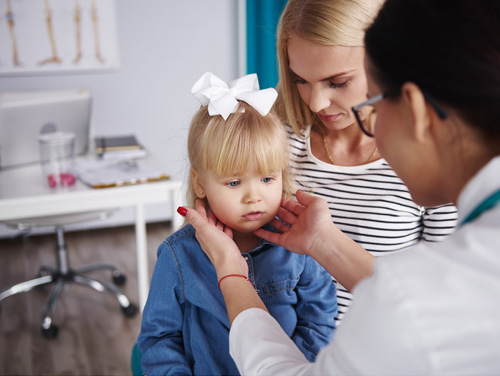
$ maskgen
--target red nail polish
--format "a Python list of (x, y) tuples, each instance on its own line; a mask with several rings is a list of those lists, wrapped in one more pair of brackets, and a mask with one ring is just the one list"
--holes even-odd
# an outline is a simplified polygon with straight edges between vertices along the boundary
[(177, 208), (177, 212), (182, 216), (185, 217), (187, 213), (187, 209), (181, 206)]

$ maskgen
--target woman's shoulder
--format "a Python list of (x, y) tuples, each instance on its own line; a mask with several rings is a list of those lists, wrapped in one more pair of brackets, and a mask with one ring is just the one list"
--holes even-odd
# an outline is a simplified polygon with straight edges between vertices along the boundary
[(305, 158), (307, 161), (309, 153), (309, 145), (310, 127), (303, 129), (299, 136), (295, 133), (291, 126), (286, 125), (286, 130), (288, 137), (291, 156), (292, 160), (299, 159), (303, 160)]
[(311, 126), (306, 126), (300, 130), (299, 134), (295, 133), (293, 129), (289, 124), (285, 124), (285, 128), (287, 132), (290, 139), (296, 139), (304, 141), (305, 139), (309, 138), (311, 130)]

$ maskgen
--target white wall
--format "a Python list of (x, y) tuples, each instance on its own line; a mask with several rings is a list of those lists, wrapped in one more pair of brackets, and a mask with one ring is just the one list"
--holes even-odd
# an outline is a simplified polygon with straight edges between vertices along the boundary
[[(190, 120), (199, 105), (190, 92), (191, 86), (206, 71), (210, 71), (227, 81), (237, 77), (239, 72), (238, 49), (238, 0), (116, 0), (120, 62), (120, 68), (115, 72), (88, 74), (12, 77), (0, 77), (0, 91), (37, 90), (76, 87), (88, 87), (93, 95), (93, 123), (96, 134), (106, 134), (135, 133), (140, 141), (156, 156), (167, 165), (167, 171), (174, 179), (185, 180), (187, 163), (186, 138)], [(147, 208), (147, 218), (152, 221), (170, 217), (167, 208)], [(131, 222), (131, 212), (119, 214), (116, 223)]]

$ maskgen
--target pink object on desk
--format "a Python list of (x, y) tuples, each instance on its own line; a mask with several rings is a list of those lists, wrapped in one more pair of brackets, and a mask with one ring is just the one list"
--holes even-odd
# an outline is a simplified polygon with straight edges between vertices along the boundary
[(70, 173), (60, 173), (58, 178), (56, 174), (49, 174), (47, 177), (47, 182), (49, 187), (51, 188), (55, 188), (59, 186), (64, 186), (68, 187), (74, 185), (76, 181), (76, 179), (74, 175)]

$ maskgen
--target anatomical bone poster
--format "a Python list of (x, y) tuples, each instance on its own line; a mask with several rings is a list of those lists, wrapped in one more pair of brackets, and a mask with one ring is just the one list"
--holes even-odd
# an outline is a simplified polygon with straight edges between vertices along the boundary
[(0, 0), (0, 75), (4, 76), (38, 74), (66, 74), (79, 71), (115, 69), (119, 67), (119, 60), (115, 0)]

